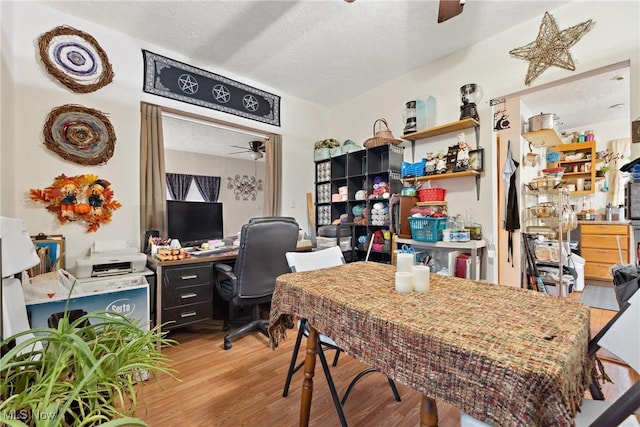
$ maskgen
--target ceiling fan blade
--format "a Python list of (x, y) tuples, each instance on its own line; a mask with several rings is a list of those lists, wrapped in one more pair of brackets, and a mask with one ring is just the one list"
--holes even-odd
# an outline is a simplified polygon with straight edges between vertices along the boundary
[(232, 147), (241, 149), (246, 150), (248, 151), (247, 147), (232, 145), (229, 146)]
[(439, 5), (438, 17), (437, 22), (441, 23), (458, 15), (463, 12), (464, 0), (440, 0)]
[(244, 151), (231, 152), (227, 154), (239, 154), (251, 152), (251, 150), (242, 150)]

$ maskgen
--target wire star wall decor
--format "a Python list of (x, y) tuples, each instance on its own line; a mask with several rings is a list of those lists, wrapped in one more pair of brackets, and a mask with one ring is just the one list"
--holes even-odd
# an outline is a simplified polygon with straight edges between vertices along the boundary
[(234, 190), (235, 200), (248, 200), (250, 197), (252, 201), (256, 200), (258, 190), (259, 191), (263, 191), (262, 180), (258, 179), (254, 176), (243, 175), (242, 177), (236, 174), (234, 178), (228, 176), (228, 181), (227, 188)]
[(545, 12), (536, 40), (524, 46), (513, 49), (509, 53), (515, 57), (529, 61), (529, 65), (525, 79), (525, 84), (528, 85), (551, 66), (555, 66), (572, 71), (575, 71), (575, 65), (569, 49), (579, 41), (583, 35), (590, 31), (594, 24), (591, 19), (571, 27), (564, 30), (559, 30), (558, 26), (553, 16)]

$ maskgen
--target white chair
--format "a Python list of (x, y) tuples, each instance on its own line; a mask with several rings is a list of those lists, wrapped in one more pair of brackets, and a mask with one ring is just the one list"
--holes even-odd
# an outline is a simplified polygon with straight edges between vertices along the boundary
[[(339, 245), (318, 251), (310, 252), (287, 252), (285, 256), (292, 272), (308, 271), (337, 266), (345, 264), (345, 260)], [(374, 368), (368, 368), (356, 375), (347, 388), (342, 400), (339, 399), (324, 353), (324, 348), (337, 350), (332, 366), (336, 366), (341, 349), (332, 339), (319, 332), (317, 350), (335, 407), (342, 426), (346, 426), (347, 424), (342, 408), (353, 387), (358, 380), (368, 373), (378, 371)], [(296, 365), (296, 361), (303, 334), (308, 338), (309, 328), (306, 319), (301, 319), (298, 323), (298, 332), (283, 392), (283, 397), (287, 397), (292, 375), (304, 365), (304, 361)], [(397, 402), (402, 400), (392, 379), (388, 377), (388, 381)]]
[[(640, 334), (637, 329), (640, 322), (640, 291), (638, 291), (628, 299), (628, 304), (623, 307), (613, 323), (607, 324), (607, 331), (598, 339), (597, 344), (620, 358), (638, 374), (640, 374)], [(640, 407), (640, 381), (637, 381), (633, 386), (615, 401), (584, 399), (579, 412), (575, 418), (575, 427), (611, 427), (615, 426), (634, 427), (640, 426), (637, 418), (634, 414)], [(479, 421), (465, 413), (461, 413), (461, 427), (486, 427), (490, 425)]]

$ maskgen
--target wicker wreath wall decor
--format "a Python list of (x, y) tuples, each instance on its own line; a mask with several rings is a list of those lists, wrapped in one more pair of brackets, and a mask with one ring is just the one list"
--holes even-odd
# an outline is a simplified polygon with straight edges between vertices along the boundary
[(84, 165), (98, 165), (106, 163), (113, 155), (116, 137), (114, 130), (106, 115), (97, 110), (73, 104), (68, 104), (53, 109), (49, 114), (43, 129), (45, 147), (55, 152), (63, 158)]
[(90, 35), (84, 32), (68, 26), (59, 26), (40, 36), (38, 40), (39, 54), (47, 72), (72, 91), (78, 93), (87, 93), (95, 91), (112, 82), (114, 74), (106, 54), (95, 39)]
[(113, 198), (114, 194), (108, 181), (92, 174), (86, 174), (68, 177), (62, 174), (55, 178), (53, 184), (43, 189), (30, 189), (30, 199), (46, 204), (46, 209), (57, 215), (59, 222), (63, 225), (70, 221), (77, 221), (82, 220), (88, 224), (87, 233), (94, 232), (102, 225), (111, 221), (113, 211), (119, 209), (122, 205)]

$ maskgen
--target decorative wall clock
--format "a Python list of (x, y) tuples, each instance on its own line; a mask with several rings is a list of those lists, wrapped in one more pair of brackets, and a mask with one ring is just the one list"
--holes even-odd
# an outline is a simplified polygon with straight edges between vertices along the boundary
[(116, 137), (114, 130), (106, 115), (97, 110), (73, 104), (68, 104), (53, 109), (49, 114), (43, 130), (45, 146), (55, 152), (63, 158), (84, 165), (98, 165), (106, 163), (113, 155)]
[(61, 83), (74, 92), (81, 93), (87, 93), (95, 91), (112, 82), (113, 78), (113, 71), (106, 54), (95, 39), (89, 34), (68, 26), (59, 26), (39, 37), (38, 42), (40, 57), (47, 71)]
[(115, 197), (108, 181), (92, 174), (86, 174), (68, 177), (62, 174), (55, 178), (53, 184), (43, 189), (30, 189), (30, 199), (45, 204), (47, 210), (56, 214), (61, 225), (71, 221), (83, 221), (88, 224), (87, 233), (94, 232), (102, 225), (111, 221), (113, 211), (119, 209), (122, 205), (112, 197)]

